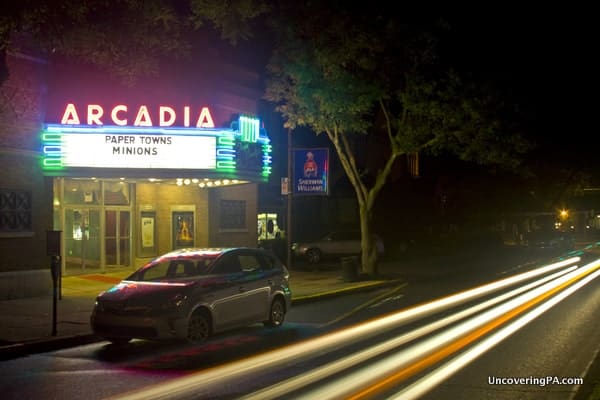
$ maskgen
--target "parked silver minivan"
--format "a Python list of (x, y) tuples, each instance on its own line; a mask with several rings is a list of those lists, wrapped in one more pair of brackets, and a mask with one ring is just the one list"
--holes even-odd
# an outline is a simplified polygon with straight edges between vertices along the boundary
[(200, 342), (214, 333), (259, 322), (269, 327), (277, 327), (281, 325), (291, 304), (291, 292), (289, 286), (289, 272), (276, 256), (266, 250), (257, 248), (233, 248), (203, 249), (191, 248), (174, 251), (161, 256), (145, 265), (115, 286), (97, 296), (91, 319), (91, 326), (94, 333), (114, 343), (126, 343), (133, 338), (150, 339), (186, 339), (191, 342)]

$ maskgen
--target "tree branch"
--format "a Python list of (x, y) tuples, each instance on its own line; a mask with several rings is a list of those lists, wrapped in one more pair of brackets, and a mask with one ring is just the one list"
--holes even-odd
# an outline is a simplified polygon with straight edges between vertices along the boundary
[[(348, 143), (344, 135), (338, 130), (340, 129), (334, 126), (334, 129), (325, 131), (335, 148), (341, 163), (349, 179), (355, 190), (359, 204), (366, 204), (367, 198), (367, 193), (366, 188), (360, 177), (354, 158), (355, 157), (349, 157), (349, 153), (347, 147)], [(340, 143), (340, 135), (344, 141)], [(347, 143), (345, 146), (343, 142)]]

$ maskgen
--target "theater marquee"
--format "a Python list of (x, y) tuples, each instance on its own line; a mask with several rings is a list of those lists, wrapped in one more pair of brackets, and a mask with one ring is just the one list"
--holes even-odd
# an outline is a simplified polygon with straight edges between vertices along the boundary
[[(45, 146), (45, 152), (49, 155), (53, 153), (61, 156), (54, 159), (55, 165), (60, 167), (117, 168), (182, 169), (214, 169), (217, 165), (216, 160), (217, 152), (216, 145), (218, 132), (211, 132), (212, 136), (196, 133), (160, 130), (120, 129), (103, 129), (99, 132), (95, 132), (93, 128), (89, 129), (71, 129), (63, 127), (58, 128), (49, 126), (44, 137), (56, 139), (57, 147)], [(51, 159), (47, 158), (47, 167), (51, 166)]]
[[(183, 126), (171, 126), (177, 116), (171, 107), (160, 107), (157, 111), (158, 118), (153, 118), (146, 106), (141, 106), (133, 114), (133, 120), (128, 119), (125, 106), (112, 107), (107, 120), (103, 107), (96, 105), (87, 106), (85, 115), (86, 126), (81, 124), (78, 109), (69, 103), (65, 109), (61, 124), (47, 124), (42, 134), (43, 150), (43, 167), (48, 173), (80, 168), (107, 169), (164, 170), (211, 170), (232, 175), (255, 175), (263, 180), (271, 173), (271, 149), (270, 140), (260, 125), (259, 118), (242, 116), (228, 129), (214, 128), (209, 109), (205, 107), (199, 108), (194, 126), (186, 127), (191, 119), (190, 107), (183, 107)], [(129, 120), (134, 126), (123, 126)], [(153, 125), (153, 121), (158, 121), (158, 126)]]

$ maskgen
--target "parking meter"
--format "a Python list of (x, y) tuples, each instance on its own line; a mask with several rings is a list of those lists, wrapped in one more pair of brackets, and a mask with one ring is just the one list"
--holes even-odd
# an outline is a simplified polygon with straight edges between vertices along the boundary
[(50, 271), (56, 291), (57, 288), (59, 298), (61, 298), (61, 272), (61, 235), (62, 231), (54, 230), (48, 230), (46, 239), (47, 251), (47, 255), (51, 257)]
[(61, 231), (55, 230), (48, 230), (46, 239), (47, 251), (47, 256), (60, 256), (61, 246)]
[(61, 274), (61, 264), (60, 260), (61, 260), (60, 256), (56, 255), (55, 256), (51, 256), (51, 273), (53, 281), (54, 284), (57, 285), (59, 279)]
[(51, 336), (57, 336), (57, 300), (60, 295), (60, 289), (59, 289), (61, 273), (61, 262), (60, 251), (61, 247), (60, 243), (61, 231), (53, 231), (47, 231), (46, 245), (47, 243), (47, 255), (51, 257), (50, 270), (53, 282), (53, 302), (52, 325), (52, 329)]

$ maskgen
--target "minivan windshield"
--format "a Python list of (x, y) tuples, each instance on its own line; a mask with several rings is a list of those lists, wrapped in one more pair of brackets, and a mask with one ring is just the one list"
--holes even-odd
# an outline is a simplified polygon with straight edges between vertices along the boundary
[(196, 277), (208, 274), (211, 266), (215, 258), (214, 256), (198, 256), (193, 258), (161, 258), (150, 263), (141, 268), (128, 277), (127, 280), (134, 281), (161, 281)]

